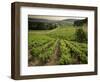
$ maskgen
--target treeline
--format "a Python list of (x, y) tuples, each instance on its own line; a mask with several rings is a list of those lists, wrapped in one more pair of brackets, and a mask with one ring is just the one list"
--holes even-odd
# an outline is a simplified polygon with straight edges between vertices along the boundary
[(50, 30), (58, 27), (57, 23), (53, 23), (45, 22), (30, 22), (29, 20), (28, 24), (29, 30)]
[(82, 25), (87, 24), (88, 20), (87, 18), (82, 20), (77, 20), (74, 22), (74, 26), (84, 26)]

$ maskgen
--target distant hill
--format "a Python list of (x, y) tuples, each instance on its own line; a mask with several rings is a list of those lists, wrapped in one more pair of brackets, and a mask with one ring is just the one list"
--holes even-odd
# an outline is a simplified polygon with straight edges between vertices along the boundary
[(28, 18), (28, 21), (31, 22), (41, 22), (54, 23), (67, 23), (74, 24), (75, 21), (81, 20), (83, 19), (66, 19), (58, 21), (56, 20), (51, 20), (45, 19), (33, 18)]
[(73, 23), (72, 24), (76, 21), (80, 19), (64, 19), (66, 20), (61, 20), (69, 23)]
[(83, 21), (86, 19), (71, 19), (57, 20), (59, 21), (55, 20), (44, 19), (38, 18), (28, 18), (28, 23), (29, 29), (36, 30), (47, 30), (57, 28), (58, 26), (63, 27), (67, 25), (68, 26), (69, 25), (73, 25), (77, 26), (81, 25), (85, 22), (87, 21)]
[(33, 18), (28, 18), (28, 21), (31, 22), (42, 22), (53, 23), (54, 21), (54, 23), (58, 21), (54, 20), (51, 20), (45, 19)]

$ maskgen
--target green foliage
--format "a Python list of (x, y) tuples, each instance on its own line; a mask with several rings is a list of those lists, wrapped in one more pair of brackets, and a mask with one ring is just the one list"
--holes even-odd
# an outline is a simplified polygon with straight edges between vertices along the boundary
[(77, 38), (75, 38), (77, 42), (82, 42), (80, 43), (87, 42), (87, 35), (85, 31), (81, 28), (79, 28), (76, 30), (75, 37)]
[(71, 44), (74, 45), (74, 46), (85, 54), (86, 54), (87, 57), (87, 44), (83, 43), (79, 43), (74, 41), (70, 41)]
[[(30, 52), (33, 57), (38, 59), (37, 60), (40, 60), (41, 62), (46, 63), (48, 59), (50, 58), (50, 56), (53, 54), (53, 51), (55, 47), (55, 40), (52, 39), (52, 40), (46, 43), (45, 44), (43, 43), (43, 44), (41, 44), (41, 46), (38, 46), (38, 44), (37, 44), (37, 46), (33, 46), (32, 49), (30, 49)], [(40, 42), (40, 41), (39, 42)], [(37, 42), (38, 43), (38, 42)], [(33, 45), (34, 45), (34, 44)], [(35, 44), (36, 45), (36, 44)]]
[(71, 55), (69, 51), (71, 50), (67, 47), (66, 46), (65, 42), (62, 40), (60, 42), (61, 46), (60, 44), (61, 56), (59, 62), (59, 64), (63, 65), (67, 64), (71, 64), (72, 62), (72, 60)]
[(57, 28), (58, 25), (55, 23), (42, 22), (28, 22), (29, 30), (50, 30), (56, 28)]
[(84, 26), (82, 25), (87, 24), (88, 19), (87, 18), (82, 20), (77, 20), (74, 22), (74, 26), (78, 26), (76, 27), (80, 26)]
[(74, 36), (76, 29), (72, 26), (62, 26), (64, 27), (60, 27), (53, 30), (48, 33), (47, 35), (50, 37), (57, 39), (57, 38), (62, 39), (70, 40), (74, 40)]
[[(87, 51), (86, 53), (87, 49), (85, 49), (83, 50), (79, 45), (78, 47), (78, 43), (76, 47), (75, 44), (76, 46), (75, 42), (74, 45), (69, 41), (65, 40), (67, 41), (65, 41), (67, 46), (70, 48), (71, 52), (72, 54), (73, 52), (72, 56), (73, 54), (75, 58), (75, 55), (77, 57), (79, 62), (82, 63), (87, 63)], [(82, 45), (81, 44), (81, 46), (82, 46)]]
[(53, 53), (53, 50), (55, 46), (53, 45), (48, 48), (44, 50), (48, 50), (43, 52), (44, 53), (39, 54), (39, 58), (42, 62), (46, 63), (50, 57)]
[(31, 53), (33, 56), (41, 54), (41, 53), (51, 46), (54, 42), (54, 40), (53, 40), (49, 42), (44, 45), (43, 43), (42, 46), (38, 46), (32, 47), (31, 52)]

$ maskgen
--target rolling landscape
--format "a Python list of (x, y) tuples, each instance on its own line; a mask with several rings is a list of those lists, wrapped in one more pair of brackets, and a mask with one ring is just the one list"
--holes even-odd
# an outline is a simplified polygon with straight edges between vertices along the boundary
[(87, 47), (88, 41), (88, 29), (87, 25), (88, 19), (84, 17), (68, 17), (50, 16), (41, 16), (29, 15), (28, 18), (28, 66), (42, 66), (59, 65), (66, 65), (83, 64), (87, 64), (88, 62), (88, 45)]

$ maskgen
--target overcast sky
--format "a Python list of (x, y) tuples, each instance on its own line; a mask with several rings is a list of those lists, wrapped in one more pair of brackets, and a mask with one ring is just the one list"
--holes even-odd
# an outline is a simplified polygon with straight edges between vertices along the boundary
[(80, 17), (68, 16), (52, 16), (40, 15), (28, 15), (28, 18), (32, 18), (43, 19), (54, 20), (58, 20), (71, 19), (85, 19), (87, 17)]

